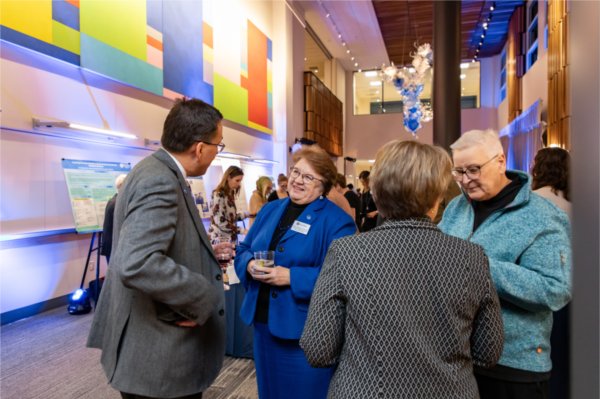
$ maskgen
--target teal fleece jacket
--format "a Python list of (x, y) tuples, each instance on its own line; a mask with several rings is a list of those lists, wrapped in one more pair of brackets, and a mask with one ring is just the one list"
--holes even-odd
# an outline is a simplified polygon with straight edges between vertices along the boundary
[(571, 293), (571, 268), (570, 223), (567, 215), (548, 200), (532, 192), (528, 175), (518, 171), (506, 171), (507, 176), (513, 179), (515, 175), (525, 183), (513, 201), (503, 209), (493, 213), (473, 232), (474, 212), (467, 194), (458, 196), (447, 206), (439, 227), (446, 233), (481, 245), (489, 259), (490, 271), (500, 299), (505, 332), (503, 352), (498, 364), (513, 368), (535, 372), (549, 372), (552, 367), (550, 356), (550, 335), (552, 327), (552, 312), (560, 309), (568, 303)]

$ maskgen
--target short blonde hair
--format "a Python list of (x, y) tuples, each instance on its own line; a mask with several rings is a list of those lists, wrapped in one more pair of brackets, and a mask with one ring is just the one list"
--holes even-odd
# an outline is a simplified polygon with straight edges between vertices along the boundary
[(323, 195), (326, 195), (331, 189), (335, 183), (337, 175), (337, 170), (329, 155), (321, 148), (315, 145), (310, 146), (306, 146), (299, 150), (293, 154), (293, 161), (294, 165), (298, 163), (303, 158), (317, 173), (323, 177), (323, 187), (324, 185)]
[(395, 219), (404, 219), (414, 217), (424, 217), (427, 213), (444, 194), (452, 178), (451, 173), (452, 164), (448, 153), (442, 148), (413, 141), (405, 141), (395, 140), (386, 144), (379, 150), (370, 176), (372, 193), (379, 212), (384, 218)]
[(450, 146), (453, 152), (479, 146), (483, 149), (489, 157), (505, 153), (497, 132), (491, 129), (486, 130), (471, 130), (463, 133), (461, 137)]

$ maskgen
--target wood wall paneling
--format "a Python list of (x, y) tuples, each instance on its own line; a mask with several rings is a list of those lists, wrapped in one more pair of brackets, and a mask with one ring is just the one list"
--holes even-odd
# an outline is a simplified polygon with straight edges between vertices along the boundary
[(343, 121), (342, 102), (311, 72), (304, 72), (305, 94), (305, 126), (304, 137), (311, 140), (315, 141), (330, 154), (334, 156), (341, 156), (343, 153), (343, 142), (342, 138), (343, 130)]
[(570, 117), (571, 113), (569, 89), (570, 78), (569, 71), (568, 27), (569, 21), (566, 0), (549, 0), (548, 5), (548, 88), (548, 144), (557, 145), (570, 150)]

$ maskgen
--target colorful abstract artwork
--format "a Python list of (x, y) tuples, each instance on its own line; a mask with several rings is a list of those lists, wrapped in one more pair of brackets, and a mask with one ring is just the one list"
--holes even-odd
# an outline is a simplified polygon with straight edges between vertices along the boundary
[(167, 98), (190, 97), (199, 98), (218, 107), (226, 119), (266, 133), (272, 134), (272, 41), (258, 27), (245, 17), (237, 15), (233, 20), (219, 19), (220, 24), (215, 25), (215, 1), (167, 0), (128, 0), (108, 1), (86, 0), (1, 0), (0, 5), (0, 34), (2, 39), (98, 73), (126, 84)]

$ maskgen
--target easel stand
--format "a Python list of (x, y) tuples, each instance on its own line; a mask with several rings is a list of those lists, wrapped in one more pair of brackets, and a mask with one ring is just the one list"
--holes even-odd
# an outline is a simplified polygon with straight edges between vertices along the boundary
[[(87, 257), (84, 267), (81, 281), (80, 288), (83, 289), (88, 268), (89, 262), (93, 252), (96, 252), (96, 274), (95, 285), (93, 295), (94, 302), (96, 307), (98, 299), (100, 288), (99, 290), (100, 281), (99, 283), (100, 265), (100, 250), (102, 243), (102, 230), (97, 232), (93, 232), (92, 235)], [(96, 240), (97, 237), (97, 245), (94, 249), (94, 244)]]

